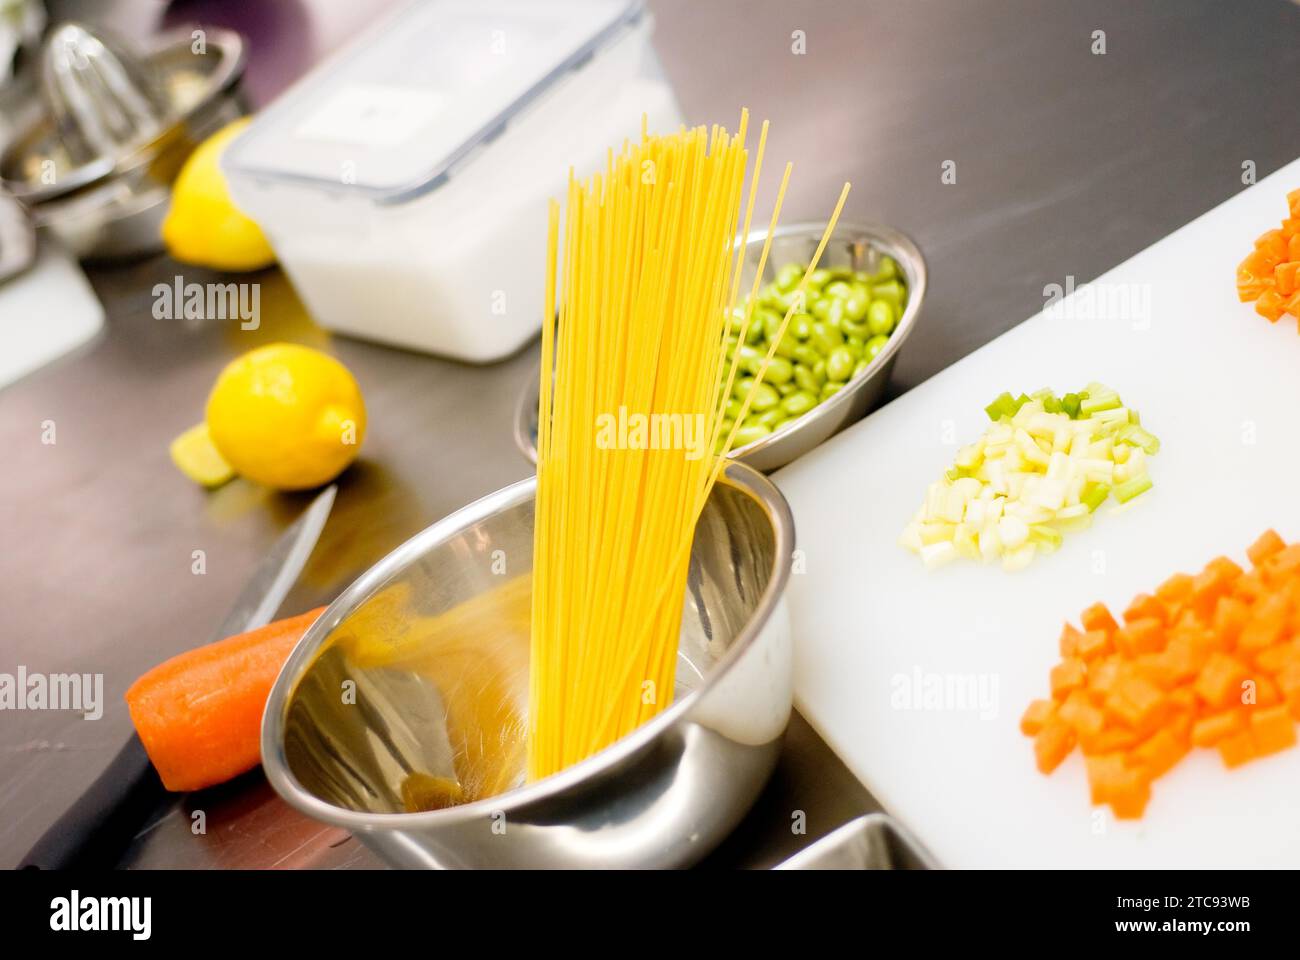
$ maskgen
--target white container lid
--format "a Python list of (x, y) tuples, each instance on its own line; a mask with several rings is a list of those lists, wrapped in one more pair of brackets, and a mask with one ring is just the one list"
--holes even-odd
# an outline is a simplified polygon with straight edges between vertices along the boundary
[(262, 113), (230, 147), (222, 163), (230, 171), (256, 180), (315, 186), (327, 191), (365, 196), (380, 204), (401, 204), (438, 187), (479, 149), (499, 136), (515, 116), (639, 22), (645, 13), (640, 0), (417, 0), (312, 73)]

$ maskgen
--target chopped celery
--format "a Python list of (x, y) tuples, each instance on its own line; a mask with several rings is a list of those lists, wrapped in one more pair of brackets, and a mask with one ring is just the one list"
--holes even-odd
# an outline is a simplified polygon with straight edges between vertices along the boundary
[(1009, 392), (1003, 392), (985, 408), (987, 414), (994, 423), (1004, 415), (1013, 416), (1016, 408), (1014, 399)]
[(1159, 439), (1143, 428), (1130, 422), (1116, 433), (1115, 438), (1118, 442), (1126, 443), (1142, 449), (1146, 454), (1151, 455), (1158, 453), (1160, 446)]
[(1052, 395), (1048, 395), (1043, 401), (1044, 411), (1050, 414), (1056, 414), (1062, 412), (1062, 401)]
[(1072, 419), (1078, 419), (1081, 405), (1080, 395), (1075, 393), (1067, 393), (1061, 400), (1061, 409)]
[(1117, 499), (1122, 503), (1126, 503), (1151, 488), (1153, 484), (1149, 475), (1144, 473), (1116, 486), (1114, 492)]
[(1090, 512), (1095, 511), (1107, 498), (1111, 489), (1108, 484), (1100, 482), (1092, 482), (1085, 486), (1080, 497), (1080, 501), (1087, 506)]
[(1085, 418), (1099, 412), (1118, 408), (1122, 405), (1118, 394), (1112, 392), (1104, 395), (1095, 395), (1090, 392), (1088, 398), (1081, 401), (1080, 412)]
[(1060, 531), (1046, 524), (1034, 524), (1029, 527), (1029, 540), (1046, 549), (1053, 550), (1060, 546), (1063, 538)]

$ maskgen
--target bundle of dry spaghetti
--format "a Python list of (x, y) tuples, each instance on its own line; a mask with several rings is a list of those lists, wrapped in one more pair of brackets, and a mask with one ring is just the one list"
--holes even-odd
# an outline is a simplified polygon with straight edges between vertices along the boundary
[[(555, 317), (558, 289), (563, 293), (557, 325), (543, 325), (531, 637), (528, 778), (536, 780), (580, 761), (634, 729), (670, 704), (693, 529), (734, 438), (735, 428), (722, 416), (736, 373), (728, 364), (727, 338), (740, 284), (743, 250), (736, 240), (749, 232), (767, 131), (763, 124), (743, 215), (747, 117), (744, 113), (736, 136), (717, 126), (643, 138), (609, 155), (606, 170), (584, 181), (570, 177), (561, 242), (559, 205), (551, 206), (545, 317)], [(814, 269), (846, 198), (847, 183), (808, 272)], [(791, 169), (787, 163), (770, 224), (775, 226)], [(754, 284), (756, 291), (769, 250), (764, 245)], [(741, 339), (750, 321), (749, 307), (738, 321)]]

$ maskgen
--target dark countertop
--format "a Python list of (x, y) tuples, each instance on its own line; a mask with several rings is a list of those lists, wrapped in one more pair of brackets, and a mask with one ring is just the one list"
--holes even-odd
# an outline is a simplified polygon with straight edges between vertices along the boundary
[[(889, 223), (913, 235), (929, 260), (931, 287), (921, 324), (895, 366), (892, 394), (908, 389), (1042, 308), (1046, 284), (1090, 280), (1241, 189), (1243, 162), (1252, 161), (1260, 178), (1300, 154), (1300, 129), (1284, 109), (1300, 75), (1300, 8), (1283, 0), (1129, 2), (754, 0), (651, 0), (658, 19), (656, 45), (688, 121), (733, 123), (742, 104), (773, 123), (768, 156), (796, 162), (785, 219), (824, 219), (843, 179), (854, 183), (845, 218)], [(90, 346), (0, 391), (0, 580), (4, 610), (0, 670), (103, 672), (106, 712), (97, 723), (49, 712), (0, 713), (0, 866), (10, 866), (100, 771), (130, 729), (121, 694), (137, 675), (167, 656), (207, 639), (262, 553), (309, 498), (271, 493), (239, 480), (209, 495), (180, 478), (168, 460), (168, 441), (200, 417), (203, 399), (218, 369), (234, 355), (261, 343), (287, 339), (329, 348), (355, 372), (365, 391), (371, 424), (360, 463), (344, 475), (333, 516), (285, 611), (296, 612), (327, 601), (390, 548), (459, 506), (531, 472), (510, 438), (518, 388), (536, 363), (536, 346), (497, 366), (470, 367), (334, 336), (315, 328), (278, 271), (262, 273), (262, 329), (241, 332), (236, 324), (154, 320), (150, 290), (159, 280), (205, 280), (203, 273), (158, 257), (121, 269), (90, 272), (109, 317), (105, 334)], [(187, 798), (137, 840), (129, 863), (145, 866), (362, 866), (376, 862), (355, 840), (292, 814), (255, 772), (228, 786)], [(796, 716), (777, 775), (747, 820), (708, 864), (767, 866), (876, 804), (806, 724)], [(264, 100), (386, 2), (295, 2), (174, 4), (168, 19), (225, 23), (254, 32), (251, 91)], [(124, 32), (148, 33), (160, 10), (153, 2), (91, 5)], [(206, 811), (208, 834), (192, 836), (188, 811)], [(57, 445), (39, 442), (46, 418), (58, 423)], [(191, 551), (206, 551), (207, 574), (191, 574)], [(795, 29), (806, 33), (807, 54), (790, 52)], [(1106, 54), (1091, 53), (1094, 30), (1105, 30)], [(941, 183), (944, 162), (955, 163), (956, 184)], [(802, 810), (807, 834), (791, 830)]]

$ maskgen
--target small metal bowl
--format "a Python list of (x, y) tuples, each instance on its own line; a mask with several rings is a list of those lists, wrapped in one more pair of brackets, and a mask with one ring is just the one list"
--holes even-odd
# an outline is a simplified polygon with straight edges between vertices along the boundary
[(775, 766), (792, 705), (792, 657), (789, 618), (784, 599), (794, 544), (789, 506), (770, 480), (742, 464), (730, 464), (712, 493), (696, 527), (684, 606), (674, 701), (668, 709), (604, 751), (540, 782), (524, 783), (524, 743), (528, 711), (529, 605), (536, 478), (507, 487), (433, 525), (394, 551), (346, 590), (309, 629), (280, 674), (269, 698), (262, 726), (262, 764), (273, 787), (294, 807), (315, 819), (346, 828), (387, 861), (399, 867), (645, 868), (690, 865), (737, 825)]
[[(730, 452), (731, 457), (769, 473), (798, 458), (856, 421), (878, 405), (898, 353), (915, 326), (927, 288), (927, 268), (921, 252), (907, 236), (886, 226), (838, 223), (819, 265), (874, 272), (882, 256), (889, 255), (896, 261), (908, 284), (908, 300), (901, 317), (887, 344), (868, 368), (832, 397), (771, 434)], [(810, 262), (825, 228), (825, 224), (799, 223), (776, 228), (762, 283), (771, 281), (782, 264)], [(518, 402), (514, 429), (516, 445), (531, 462), (536, 464), (539, 390), (536, 376), (526, 386)], [(746, 260), (741, 289), (750, 290), (766, 230), (751, 232), (746, 242)]]

